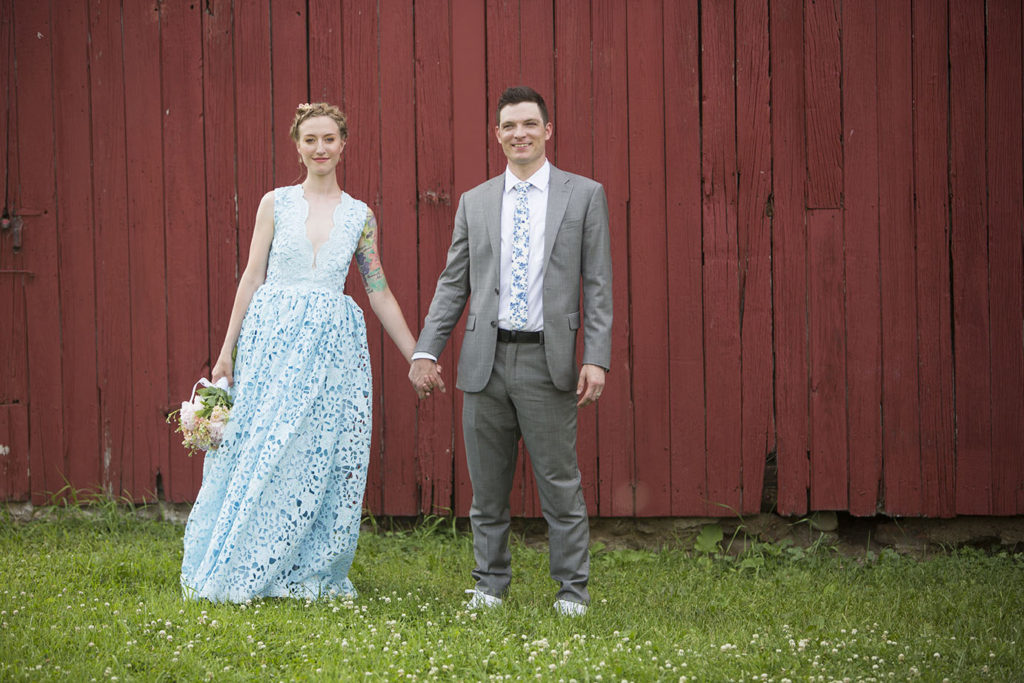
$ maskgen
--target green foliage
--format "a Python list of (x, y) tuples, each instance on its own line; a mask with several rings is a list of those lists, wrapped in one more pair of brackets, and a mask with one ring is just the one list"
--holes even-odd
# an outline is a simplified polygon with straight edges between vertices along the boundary
[(712, 554), (718, 554), (721, 550), (721, 543), (724, 537), (723, 528), (718, 524), (709, 524), (703, 526), (696, 539), (694, 545), (694, 550), (699, 553)]
[(230, 409), (233, 404), (233, 400), (229, 392), (217, 386), (210, 386), (197, 389), (196, 394), (201, 400), (202, 406), (196, 413), (196, 417), (203, 418), (209, 418), (214, 408), (220, 406)]
[(739, 554), (714, 529), (703, 531), (707, 550), (615, 550), (595, 542), (592, 554), (592, 611), (581, 619), (559, 618), (552, 609), (556, 585), (548, 578), (547, 553), (513, 541), (514, 584), (503, 607), (493, 612), (466, 613), (463, 590), (471, 586), (472, 540), (447, 517), (428, 517), (415, 526), (400, 529), (376, 520), (378, 532), (362, 534), (352, 577), (361, 595), (354, 601), (261, 600), (244, 606), (182, 601), (178, 585), (183, 527), (166, 522), (146, 521), (110, 500), (82, 511), (55, 506), (39, 521), (22, 525), (0, 516), (0, 680), (351, 680), (485, 680), (492, 679), (593, 680), (819, 680), (1020, 680), (1024, 677), (1021, 616), (1024, 612), (1024, 556), (952, 549), (922, 562), (884, 550), (875, 556), (843, 557), (823, 546), (802, 548), (787, 544), (748, 543)]

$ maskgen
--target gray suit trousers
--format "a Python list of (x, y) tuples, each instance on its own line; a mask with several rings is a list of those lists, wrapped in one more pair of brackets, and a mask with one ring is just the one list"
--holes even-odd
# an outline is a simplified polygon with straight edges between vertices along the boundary
[(589, 604), (589, 525), (575, 450), (577, 409), (575, 392), (558, 390), (551, 381), (542, 344), (518, 344), (498, 342), (490, 381), (482, 391), (464, 393), (463, 429), (473, 498), (470, 514), (474, 540), (476, 590), (499, 597), (506, 592), (511, 578), (509, 546), (510, 516), (509, 503), (520, 435), (528, 451), (536, 478), (542, 510), (549, 527), (550, 576), (560, 585), (557, 598)]

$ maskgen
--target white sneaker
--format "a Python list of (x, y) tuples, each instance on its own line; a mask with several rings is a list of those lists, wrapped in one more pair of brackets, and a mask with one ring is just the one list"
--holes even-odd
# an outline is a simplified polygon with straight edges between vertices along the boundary
[(554, 604), (554, 609), (563, 616), (582, 616), (586, 614), (588, 610), (588, 606), (584, 604), (563, 599), (558, 599)]
[(485, 609), (500, 607), (503, 603), (502, 599), (482, 592), (475, 589), (469, 589), (464, 592), (472, 596), (466, 604), (466, 608), (470, 610)]

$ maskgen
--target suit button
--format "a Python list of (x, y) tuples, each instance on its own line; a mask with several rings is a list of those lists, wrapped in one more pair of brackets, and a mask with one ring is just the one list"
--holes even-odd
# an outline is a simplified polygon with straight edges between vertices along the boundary
[(492, 320), (490, 323), (490, 324), (492, 328), (496, 328), (497, 326), (497, 322)]
[(497, 296), (498, 295), (500, 294), (499, 289), (495, 287), (494, 292)]

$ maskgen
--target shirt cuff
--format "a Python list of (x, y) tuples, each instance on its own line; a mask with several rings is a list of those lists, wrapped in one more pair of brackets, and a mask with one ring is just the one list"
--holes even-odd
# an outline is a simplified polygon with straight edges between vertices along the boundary
[(420, 359), (428, 359), (436, 363), (437, 362), (437, 358), (431, 354), (424, 352), (415, 352), (412, 356), (413, 361)]

